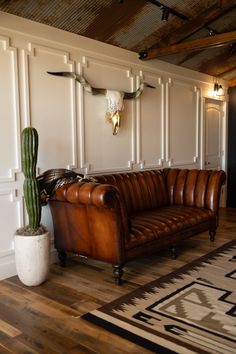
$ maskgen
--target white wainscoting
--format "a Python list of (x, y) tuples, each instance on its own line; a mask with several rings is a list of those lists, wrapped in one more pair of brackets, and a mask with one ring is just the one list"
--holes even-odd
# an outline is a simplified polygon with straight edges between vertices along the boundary
[(138, 78), (138, 86), (141, 80), (154, 87), (155, 88), (145, 88), (141, 98), (136, 101), (137, 105), (137, 162), (141, 168), (155, 168), (162, 167), (163, 165), (165, 153), (165, 111), (164, 109), (165, 105), (164, 86), (163, 79), (159, 74), (149, 71), (140, 71), (140, 74)]
[(199, 130), (200, 112), (199, 89), (194, 85), (183, 80), (178, 80), (169, 78), (167, 85), (167, 93), (166, 108), (167, 116), (166, 139), (166, 158), (170, 167), (175, 166), (196, 165), (198, 168), (199, 158)]
[[(84, 153), (81, 162), (81, 167), (85, 173), (97, 173), (130, 169), (135, 159), (135, 104), (134, 100), (124, 100), (124, 109), (121, 114), (121, 126), (116, 136), (112, 135), (112, 127), (106, 118), (106, 99), (104, 95), (98, 95), (94, 96), (84, 91), (83, 96), (83, 115), (81, 115), (84, 137), (81, 141), (82, 144), (81, 149)], [(116, 90), (131, 92), (135, 90), (135, 78), (132, 74), (131, 68), (123, 65), (114, 64), (114, 63), (90, 57), (84, 57), (83, 62), (84, 64), (82, 73), (93, 87), (97, 87)]]
[(69, 53), (46, 47), (40, 46), (36, 44), (29, 43), (29, 51), (25, 52), (25, 84), (26, 90), (25, 97), (28, 101), (28, 125), (34, 126), (38, 131), (40, 138), (38, 165), (40, 172), (55, 167), (77, 168), (76, 112), (75, 105), (75, 80), (51, 75), (47, 74), (47, 71), (75, 71), (75, 64), (69, 60)]
[(17, 191), (13, 189), (6, 188), (5, 190), (0, 189), (0, 223), (1, 227), (0, 240), (0, 280), (15, 273), (14, 248), (14, 236), (15, 230), (21, 226), (23, 222), (23, 202), (22, 198), (17, 196)]
[(0, 152), (0, 183), (15, 181), (15, 173), (19, 171), (20, 164), (19, 125), (20, 120), (19, 113), (19, 101), (18, 78), (18, 70), (17, 49), (10, 46), (10, 38), (0, 36), (0, 67), (1, 89), (0, 99), (1, 115), (1, 122), (4, 122), (4, 128), (2, 123), (1, 125), (0, 134), (1, 147)]
[[(143, 62), (138, 59), (137, 54), (91, 40), (0, 12), (0, 105), (1, 109), (0, 152), (0, 219), (1, 223), (0, 246), (0, 280), (15, 273), (13, 234), (17, 228), (24, 225), (27, 221), (23, 200), (22, 186), (23, 178), (21, 171), (20, 150), (20, 133), (23, 128), (29, 125), (36, 127), (39, 133), (39, 146), (38, 169), (39, 173), (52, 168), (67, 168), (88, 174), (96, 174), (107, 172), (138, 170), (172, 166), (199, 167), (202, 163), (204, 109), (200, 106), (213, 82), (212, 78), (206, 75), (196, 73), (155, 60)], [(106, 99), (104, 95), (92, 95), (84, 90), (82, 86), (73, 79), (49, 75), (46, 71), (68, 71), (82, 74), (93, 87), (134, 92), (143, 80), (156, 88), (146, 88), (139, 99), (124, 100), (124, 109), (121, 115), (121, 126), (117, 135), (113, 137), (111, 125), (106, 121)], [(50, 230), (53, 244), (53, 227), (49, 207), (43, 207), (43, 221)], [(52, 255), (55, 255), (52, 245)]]

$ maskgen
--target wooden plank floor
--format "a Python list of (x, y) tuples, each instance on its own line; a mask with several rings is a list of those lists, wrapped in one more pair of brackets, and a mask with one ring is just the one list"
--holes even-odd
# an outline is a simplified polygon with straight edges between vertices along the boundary
[(214, 243), (209, 241), (208, 232), (198, 235), (184, 242), (178, 252), (178, 257), (175, 261), (171, 259), (168, 251), (159, 254), (148, 258), (144, 258), (129, 263), (125, 269), (125, 283), (119, 287), (113, 283), (112, 270), (110, 265), (76, 257), (69, 259), (67, 267), (63, 269), (57, 264), (52, 265), (49, 281), (38, 287), (26, 287), (21, 284), (16, 276), (0, 282), (0, 353), (13, 353), (22, 354), (39, 353), (52, 354), (56, 353), (71, 354), (79, 353), (84, 354), (100, 353), (105, 354), (144, 354), (150, 352), (130, 342), (112, 334), (80, 318), (81, 315), (121, 296), (144, 284), (170, 272), (218, 247), (236, 237), (236, 209), (220, 209), (220, 223)]

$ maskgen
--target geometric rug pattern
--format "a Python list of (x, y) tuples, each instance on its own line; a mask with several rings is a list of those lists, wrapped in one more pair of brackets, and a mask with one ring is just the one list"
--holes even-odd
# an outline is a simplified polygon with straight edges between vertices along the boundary
[(193, 353), (236, 354), (236, 240), (226, 244), (206, 255), (184, 266), (168, 275), (155, 280), (108, 304), (81, 317), (105, 328), (110, 331), (138, 344), (155, 353), (178, 353), (182, 354)]

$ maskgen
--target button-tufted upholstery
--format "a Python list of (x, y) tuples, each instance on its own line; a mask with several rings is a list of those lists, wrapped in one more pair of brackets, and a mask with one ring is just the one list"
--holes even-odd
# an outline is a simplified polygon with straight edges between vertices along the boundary
[(113, 264), (115, 277), (119, 284), (122, 274), (121, 269), (126, 262), (140, 256), (155, 252), (168, 246), (173, 247), (180, 241), (197, 233), (208, 230), (213, 239), (218, 223), (218, 216), (219, 200), (221, 187), (225, 180), (225, 173), (221, 171), (193, 170), (181, 169), (164, 169), (147, 171), (115, 174), (96, 176), (96, 182), (85, 183), (83, 182), (65, 185), (57, 189), (50, 203), (53, 218), (55, 235), (55, 246), (58, 250), (62, 261), (66, 251), (77, 253)]

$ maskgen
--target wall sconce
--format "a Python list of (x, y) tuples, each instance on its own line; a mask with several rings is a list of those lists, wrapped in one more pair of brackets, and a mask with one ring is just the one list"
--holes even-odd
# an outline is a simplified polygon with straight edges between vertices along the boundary
[(162, 14), (161, 21), (163, 21), (167, 22), (169, 17), (169, 9), (163, 6), (161, 9), (162, 9)]
[(224, 95), (224, 91), (222, 85), (217, 83), (216, 81), (214, 84), (214, 95), (218, 96), (222, 96)]

